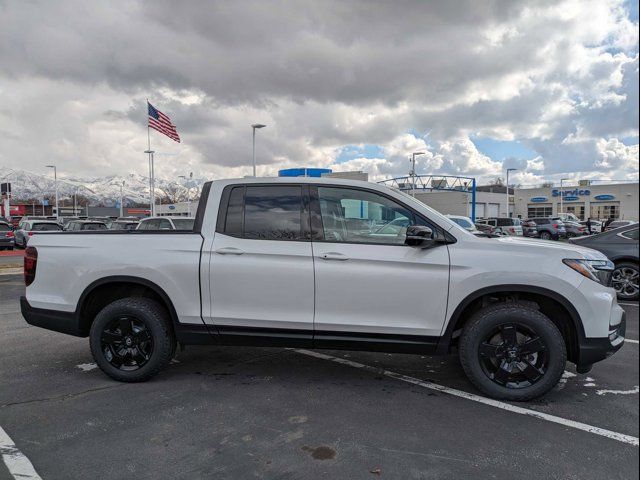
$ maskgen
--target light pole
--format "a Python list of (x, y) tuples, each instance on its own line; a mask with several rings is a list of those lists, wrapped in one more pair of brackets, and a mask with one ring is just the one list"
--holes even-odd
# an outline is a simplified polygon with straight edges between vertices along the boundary
[[(188, 207), (187, 205), (188, 216), (191, 216), (190, 203), (190, 190), (191, 186), (190, 183), (189, 183), (187, 187), (187, 199)], [(184, 175), (180, 175), (179, 178), (183, 178), (186, 182), (187, 180), (190, 182), (192, 178), (193, 176), (193, 172), (190, 172), (190, 174), (188, 178)]]
[(123, 207), (123, 188), (125, 184), (125, 180), (124, 182), (123, 180), (120, 186), (120, 217), (124, 217), (123, 212), (124, 212)]
[(150, 205), (150, 216), (155, 216), (155, 189), (154, 166), (154, 155), (155, 151), (149, 149), (145, 151), (149, 156), (148, 163), (149, 161), (149, 175), (150, 195), (149, 199)]
[(411, 160), (412, 164), (412, 168), (410, 174), (412, 178), (412, 193), (414, 197), (415, 195), (416, 179), (416, 175), (415, 168), (416, 162), (415, 157), (420, 155), (424, 155), (426, 153), (424, 152), (414, 152), (413, 151)]
[(46, 165), (46, 168), (52, 168), (54, 172), (55, 192), (55, 197), (56, 215), (56, 219), (59, 219), (58, 198), (58, 194), (57, 173), (57, 169), (55, 165)]
[(266, 127), (266, 125), (262, 124), (253, 124), (251, 125), (252, 129), (252, 145), (253, 173), (253, 177), (256, 177), (256, 164), (255, 149), (255, 145), (256, 129), (260, 129)]
[(510, 216), (510, 204), (509, 199), (510, 201), (509, 184), (509, 176), (510, 172), (518, 170), (514, 168), (507, 168), (506, 173), (506, 188), (507, 202), (506, 215), (508, 219)]
[(563, 182), (569, 180), (568, 178), (562, 178), (560, 181), (560, 212), (558, 212), (559, 214), (563, 213)]

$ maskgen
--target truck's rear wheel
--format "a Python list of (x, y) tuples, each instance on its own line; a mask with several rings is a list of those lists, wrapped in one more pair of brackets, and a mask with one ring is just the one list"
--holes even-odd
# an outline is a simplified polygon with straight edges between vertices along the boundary
[(566, 362), (566, 347), (561, 333), (551, 320), (542, 313), (529, 305), (516, 303), (504, 303), (490, 306), (479, 311), (471, 318), (465, 327), (459, 343), (459, 352), (462, 365), (468, 377), (475, 386), (490, 397), (515, 401), (525, 401), (544, 395), (558, 383), (564, 370)]
[(98, 366), (108, 375), (118, 381), (131, 382), (147, 381), (169, 363), (175, 350), (175, 341), (166, 310), (153, 300), (140, 297), (132, 297), (117, 300), (103, 308), (96, 317), (90, 330), (90, 345), (93, 356)]

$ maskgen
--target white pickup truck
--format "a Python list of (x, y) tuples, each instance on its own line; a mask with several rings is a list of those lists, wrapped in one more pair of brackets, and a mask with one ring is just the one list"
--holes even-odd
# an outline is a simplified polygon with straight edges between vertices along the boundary
[(116, 380), (131, 382), (148, 380), (170, 362), (178, 344), (246, 345), (300, 347), (431, 354), (458, 352), (466, 373), (475, 386), (490, 397), (523, 401), (547, 393), (559, 380), (569, 360), (581, 374), (616, 351), (624, 344), (625, 316), (610, 285), (612, 263), (599, 252), (566, 244), (514, 237), (478, 238), (422, 203), (401, 192), (371, 183), (332, 179), (290, 178), (266, 179), (258, 178), (208, 182), (203, 189), (193, 230), (64, 232), (33, 236), (25, 253), (26, 296), (21, 299), (22, 314), (29, 324), (88, 339), (98, 367)]

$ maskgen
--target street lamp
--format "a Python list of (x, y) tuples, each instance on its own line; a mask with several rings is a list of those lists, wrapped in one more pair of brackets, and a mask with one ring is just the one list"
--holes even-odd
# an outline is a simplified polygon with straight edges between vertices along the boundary
[(412, 178), (412, 193), (415, 197), (416, 176), (415, 167), (416, 162), (415, 157), (420, 155), (424, 155), (426, 153), (424, 152), (414, 152), (413, 151), (411, 160), (412, 164), (412, 168), (410, 174)]
[(125, 181), (123, 180), (120, 186), (120, 217), (123, 217), (124, 210), (123, 209), (123, 188), (125, 184)]
[[(188, 204), (187, 208), (188, 212), (188, 216), (191, 216), (190, 203), (190, 191), (191, 185), (192, 184), (188, 183), (187, 190), (187, 200)], [(189, 180), (190, 181), (191, 180), (193, 176), (193, 172), (190, 172), (189, 177), (184, 176), (186, 175), (181, 175), (177, 178), (181, 178), (185, 180), (185, 181)]]
[(517, 170), (516, 168), (507, 168), (506, 173), (506, 188), (507, 202), (506, 215), (508, 219), (510, 216), (510, 205), (509, 201), (510, 197), (509, 190), (509, 176), (510, 172), (514, 171), (518, 171)]
[(60, 218), (59, 217), (58, 200), (58, 194), (57, 173), (57, 169), (55, 165), (46, 165), (46, 168), (52, 168), (54, 172), (55, 192), (55, 197), (56, 215), (56, 219)]
[(266, 125), (262, 124), (253, 124), (251, 125), (252, 129), (252, 149), (253, 155), (252, 153), (253, 163), (253, 177), (256, 177), (256, 164), (255, 149), (255, 145), (256, 129), (260, 129), (266, 127)]
[(569, 180), (568, 178), (562, 178), (560, 181), (560, 210), (559, 214), (563, 213), (563, 182)]

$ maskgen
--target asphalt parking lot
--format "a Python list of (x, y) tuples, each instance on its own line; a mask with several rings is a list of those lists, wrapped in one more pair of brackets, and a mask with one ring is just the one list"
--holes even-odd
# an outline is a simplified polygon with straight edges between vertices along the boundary
[(114, 479), (203, 478), (351, 479), (372, 478), (430, 479), (435, 478), (536, 478), (589, 479), (638, 478), (638, 404), (638, 304), (626, 304), (629, 342), (613, 358), (596, 365), (588, 375), (577, 375), (571, 366), (557, 389), (539, 401), (513, 405), (483, 400), (467, 381), (456, 356), (444, 357), (330, 351), (314, 352), (266, 348), (188, 347), (166, 371), (145, 384), (126, 384), (112, 381), (95, 368), (86, 340), (27, 326), (20, 314), (18, 300), (24, 289), (20, 275), (0, 275), (0, 450), (5, 461), (0, 463), (0, 479), (29, 478), (12, 476), (5, 464), (29, 461), (41, 479), (110, 478)]

